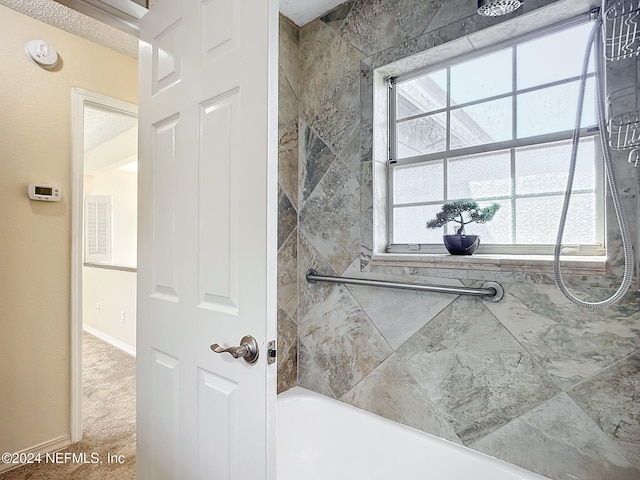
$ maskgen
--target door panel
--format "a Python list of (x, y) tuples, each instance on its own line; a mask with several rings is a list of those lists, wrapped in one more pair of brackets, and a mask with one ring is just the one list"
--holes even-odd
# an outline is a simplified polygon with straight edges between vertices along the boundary
[(153, 266), (155, 291), (153, 296), (178, 303), (179, 282), (177, 268), (178, 253), (177, 248), (177, 240), (175, 236), (176, 204), (176, 186), (173, 181), (177, 170), (176, 147), (176, 141), (180, 120), (179, 115), (174, 115), (153, 125), (152, 130), (152, 141), (151, 145), (153, 162), (151, 166), (153, 179), (153, 225), (154, 233), (152, 250), (153, 254)]
[(222, 0), (211, 0), (202, 2), (201, 8), (202, 28), (202, 58), (203, 64), (212, 61), (225, 54), (230, 53), (239, 48), (240, 18), (238, 10), (239, 3)]
[[(235, 89), (201, 105), (200, 114), (199, 190), (199, 230), (198, 267), (200, 272), (199, 305), (204, 308), (209, 308), (236, 315), (238, 311), (238, 230), (237, 225), (240, 197), (243, 193), (239, 185), (242, 174), (235, 166), (239, 164), (235, 147), (240, 140), (239, 109), (239, 91)], [(227, 229), (221, 230), (218, 225), (226, 225)]]
[(180, 81), (181, 77), (181, 53), (180, 48), (183, 42), (183, 25), (182, 18), (180, 18), (153, 37), (153, 63), (152, 90), (154, 95), (166, 89), (171, 87)]
[(163, 474), (176, 476), (178, 469), (173, 452), (178, 448), (180, 415), (179, 410), (180, 405), (178, 392), (179, 384), (179, 362), (177, 358), (152, 348), (152, 367), (151, 376), (152, 402), (150, 410), (155, 420), (152, 425), (153, 450), (157, 456), (157, 460), (153, 466), (154, 474), (153, 478), (164, 478)]
[(241, 447), (238, 417), (239, 411), (239, 394), (238, 383), (220, 376), (214, 373), (200, 370), (199, 374), (198, 411), (199, 417), (198, 421), (199, 429), (198, 433), (199, 445), (201, 449), (199, 457), (200, 461), (199, 470), (201, 478), (237, 478), (238, 470), (238, 451)]

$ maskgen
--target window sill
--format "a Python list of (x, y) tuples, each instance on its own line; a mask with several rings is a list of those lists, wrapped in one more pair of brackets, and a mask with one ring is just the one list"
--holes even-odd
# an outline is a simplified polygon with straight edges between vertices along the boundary
[(114, 270), (137, 273), (137, 268), (128, 266), (120, 265), (108, 264), (104, 264), (92, 262), (84, 262), (82, 266), (86, 267), (103, 269)]
[[(457, 256), (446, 254), (388, 254), (375, 254), (372, 259), (373, 266), (393, 266), (450, 269), (479, 270), (490, 271), (509, 272), (553, 273), (553, 255), (513, 255), (475, 254), (471, 256)], [(566, 256), (561, 258), (561, 265), (562, 273), (585, 275), (602, 275), (606, 273), (607, 267), (607, 258), (603, 256)]]

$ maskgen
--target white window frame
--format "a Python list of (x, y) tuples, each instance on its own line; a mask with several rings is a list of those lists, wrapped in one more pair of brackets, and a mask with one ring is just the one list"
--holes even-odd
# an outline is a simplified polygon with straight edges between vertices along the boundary
[[(395, 85), (476, 58), (584, 23), (589, 20), (584, 16), (580, 16), (491, 46), (473, 51), (430, 66), (387, 78), (388, 96), (388, 150), (387, 173), (387, 237), (389, 241), (386, 249), (387, 253), (421, 253), (430, 254), (447, 253), (442, 244), (405, 244), (393, 243), (394, 208), (393, 197), (393, 167), (426, 162), (434, 160), (454, 159), (463, 156), (501, 150), (510, 150), (512, 164), (511, 168), (512, 182), (515, 181), (513, 165), (515, 149), (519, 147), (545, 144), (572, 138), (573, 130), (501, 142), (451, 150), (447, 133), (447, 146), (445, 151), (400, 159), (396, 158), (396, 124)], [(606, 253), (605, 196), (604, 171), (600, 146), (600, 133), (597, 126), (590, 126), (581, 130), (580, 138), (595, 137), (596, 151), (596, 175), (595, 184), (596, 206), (596, 243), (592, 245), (563, 245), (563, 255), (602, 256)], [(492, 245), (482, 244), (478, 252), (488, 254), (548, 255), (553, 252), (553, 245), (540, 245), (506, 244)], [(510, 92), (461, 105), (455, 105), (456, 109), (482, 102), (503, 98), (514, 97), (512, 118), (517, 118), (515, 95), (543, 89), (573, 81), (580, 77), (573, 77), (554, 82), (517, 90), (515, 84)], [(446, 108), (435, 111), (429, 111), (428, 115), (444, 111), (448, 117), (451, 110), (450, 100), (448, 97)], [(512, 192), (507, 198), (514, 202), (519, 196)], [(441, 204), (441, 202), (424, 202), (424, 204)], [(544, 195), (532, 195), (539, 198)], [(577, 189), (573, 193), (580, 193)]]

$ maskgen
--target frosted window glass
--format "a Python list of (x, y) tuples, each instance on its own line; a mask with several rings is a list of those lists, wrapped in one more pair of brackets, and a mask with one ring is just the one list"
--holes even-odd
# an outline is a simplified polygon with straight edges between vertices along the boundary
[(499, 196), (508, 196), (511, 192), (510, 155), (509, 151), (504, 151), (463, 157), (448, 160), (448, 198), (452, 200), (466, 198), (483, 198)]
[[(523, 244), (555, 244), (562, 205), (564, 200), (564, 196), (557, 196), (520, 199), (516, 200), (516, 242)], [(595, 218), (596, 214), (594, 193), (572, 195), (562, 244), (595, 244)]]
[[(520, 195), (525, 194), (536, 194), (548, 192), (565, 192), (571, 152), (571, 140), (552, 144), (521, 148), (516, 150), (516, 193)], [(595, 188), (595, 140), (590, 138), (580, 140), (573, 186), (574, 190)]]
[[(484, 224), (472, 223), (465, 226), (465, 230), (467, 234), (481, 235), (481, 244), (512, 244), (512, 209), (510, 200), (498, 200), (492, 201), (477, 202), (481, 208), (486, 207), (493, 203), (499, 203), (501, 207), (490, 222)], [(454, 233), (454, 228), (449, 228), (450, 233)]]
[(512, 91), (512, 48), (499, 51), (451, 67), (451, 104), (456, 105), (482, 99)]
[[(592, 23), (588, 23), (534, 40), (517, 46), (517, 81), (518, 89), (527, 88), (581, 75), (584, 54), (589, 33), (592, 27)], [(593, 61), (592, 59), (590, 71), (593, 71)]]
[(451, 149), (475, 146), (512, 139), (512, 101), (510, 97), (498, 100), (486, 102), (451, 111)]
[(426, 226), (427, 221), (432, 220), (441, 209), (441, 205), (429, 205), (427, 206), (401, 207), (394, 208), (394, 220), (393, 243), (431, 243), (442, 244), (443, 228), (437, 229), (427, 229)]
[(441, 113), (403, 122), (397, 123), (397, 140), (398, 158), (405, 158), (435, 152), (444, 151), (446, 146), (446, 114)]
[(426, 113), (446, 107), (446, 100), (447, 76), (446, 69), (435, 72), (429, 74), (410, 81), (399, 83), (397, 86), (398, 101), (397, 102), (397, 118), (400, 119), (410, 116), (422, 113)]
[(393, 168), (393, 176), (394, 204), (442, 201), (444, 197), (443, 177), (444, 173), (443, 161), (437, 161), (422, 164), (402, 166)]
[[(572, 130), (574, 128), (578, 96), (578, 81), (517, 95), (517, 122), (518, 138), (524, 138), (532, 136)], [(588, 79), (581, 125), (588, 126), (596, 124), (593, 79)]]

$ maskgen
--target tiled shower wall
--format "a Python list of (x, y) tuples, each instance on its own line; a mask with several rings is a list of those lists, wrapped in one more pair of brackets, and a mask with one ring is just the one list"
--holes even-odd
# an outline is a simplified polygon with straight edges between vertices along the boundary
[(279, 42), (279, 210), (278, 245), (278, 393), (297, 385), (297, 358), (298, 354), (297, 321), (298, 290), (297, 286), (298, 200), (298, 166), (299, 66), (299, 28), (281, 15), (280, 19)]
[[(349, 2), (299, 30), (285, 20), (281, 22), (280, 146), (281, 215), (279, 347), (279, 390), (295, 385), (297, 352), (298, 383), (305, 387), (447, 439), (490, 454), (559, 480), (574, 478), (599, 480), (640, 479), (640, 295), (634, 290), (617, 306), (599, 311), (584, 310), (569, 303), (555, 287), (552, 274), (525, 266), (507, 271), (496, 265), (477, 269), (464, 264), (449, 267), (383, 266), (372, 261), (372, 134), (372, 69), (416, 53), (493, 27), (504, 20), (477, 17), (473, 0), (359, 0)], [(487, 280), (499, 281), (505, 289), (505, 298), (499, 303), (472, 298), (365, 287), (305, 283), (304, 273), (309, 267), (328, 275), (362, 276), (415, 282), (475, 286)], [(621, 249), (613, 215), (609, 215), (608, 242), (611, 254), (607, 274), (569, 276), (568, 283), (590, 299), (605, 298), (621, 276)], [(638, 181), (636, 173), (621, 156), (617, 162), (623, 200), (636, 239), (638, 230)], [(548, 1), (528, 0), (514, 18), (534, 12), (550, 17), (570, 15), (578, 0)], [(636, 65), (628, 63), (609, 73), (611, 82), (637, 84)], [(509, 22), (510, 35), (518, 34), (517, 22)], [(299, 136), (299, 163), (295, 164)], [(293, 113), (299, 101), (299, 118)]]

